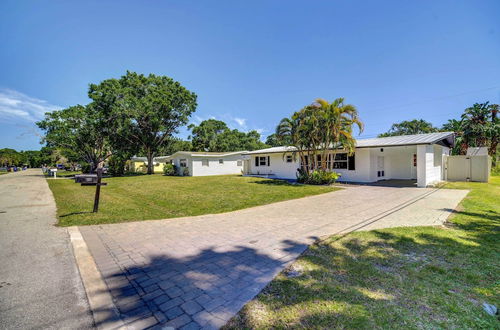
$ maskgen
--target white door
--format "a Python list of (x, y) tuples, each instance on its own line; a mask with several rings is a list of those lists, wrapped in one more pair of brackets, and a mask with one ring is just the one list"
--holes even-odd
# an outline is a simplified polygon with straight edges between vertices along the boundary
[(378, 156), (377, 159), (377, 178), (380, 180), (385, 178), (384, 160), (385, 157), (383, 156)]

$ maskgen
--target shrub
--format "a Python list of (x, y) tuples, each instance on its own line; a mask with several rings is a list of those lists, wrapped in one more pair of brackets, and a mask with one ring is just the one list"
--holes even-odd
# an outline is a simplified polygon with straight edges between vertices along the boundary
[(164, 165), (163, 168), (164, 175), (169, 176), (175, 176), (177, 171), (176, 170), (176, 166), (168, 163)]
[(109, 173), (113, 176), (123, 176), (125, 172), (125, 167), (127, 159), (116, 155), (112, 155), (114, 156), (111, 156), (108, 162), (109, 168)]
[(313, 171), (310, 173), (301, 169), (299, 169), (297, 176), (297, 181), (301, 183), (317, 185), (331, 184), (335, 182), (340, 176), (340, 174), (332, 171), (327, 171), (318, 169)]
[(183, 170), (183, 171), (182, 175), (185, 176), (189, 176), (189, 168), (185, 167)]
[(90, 164), (86, 163), (82, 165), (81, 168), (82, 173), (90, 173), (91, 169), (91, 168)]

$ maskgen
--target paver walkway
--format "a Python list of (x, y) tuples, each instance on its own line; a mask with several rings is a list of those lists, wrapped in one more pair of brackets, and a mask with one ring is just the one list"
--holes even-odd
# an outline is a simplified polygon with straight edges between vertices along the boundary
[(150, 326), (167, 326), (190, 329), (220, 327), (272, 280), (272, 278), (304, 251), (317, 237), (350, 231), (399, 226), (438, 225), (442, 223), (468, 191), (364, 186), (352, 186), (340, 191), (223, 214), (153, 221), (79, 227), (107, 284), (124, 321), (132, 328), (146, 328)]
[(0, 175), (0, 329), (84, 329), (94, 327), (85, 293), (72, 253), (72, 247), (66, 229), (54, 226), (57, 221), (55, 214), (56, 209), (54, 199), (40, 169)]

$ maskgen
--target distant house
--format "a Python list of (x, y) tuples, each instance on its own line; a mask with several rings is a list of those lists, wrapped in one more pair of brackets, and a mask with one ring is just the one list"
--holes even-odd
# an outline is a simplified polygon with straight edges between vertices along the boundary
[(176, 166), (179, 175), (200, 176), (220, 175), (233, 174), (242, 174), (243, 168), (243, 159), (242, 154), (247, 152), (245, 151), (220, 153), (214, 152), (197, 152), (179, 151), (166, 158), (171, 163)]
[[(450, 149), (454, 144), (454, 132), (440, 132), (435, 133), (365, 139), (358, 139), (354, 154), (350, 156), (342, 149), (336, 150), (335, 160), (330, 155), (326, 161), (333, 162), (333, 170), (341, 174), (340, 181), (368, 183), (391, 179), (410, 180), (415, 180), (420, 188), (444, 180), (444, 162), (445, 156), (450, 154)], [(244, 153), (244, 174), (286, 179), (296, 179), (297, 171), (301, 166), (308, 166), (308, 164), (301, 164), (298, 155), (294, 155), (295, 147), (274, 147)]]
[[(142, 172), (146, 173), (147, 171), (148, 164), (147, 157), (132, 157), (130, 161), (130, 165), (129, 170), (132, 172)], [(154, 173), (163, 173), (163, 167), (167, 162), (167, 158), (170, 156), (161, 156), (157, 157), (153, 157), (153, 165)]]

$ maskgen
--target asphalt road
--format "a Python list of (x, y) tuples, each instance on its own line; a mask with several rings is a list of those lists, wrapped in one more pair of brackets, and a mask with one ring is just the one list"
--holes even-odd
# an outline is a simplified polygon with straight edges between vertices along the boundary
[(75, 263), (71, 245), (66, 229), (53, 226), (56, 222), (55, 214), (56, 210), (55, 202), (45, 179), (41, 174), (41, 170), (34, 169), (16, 173), (0, 175), (0, 329), (93, 329), (93, 323), (84, 289)]

